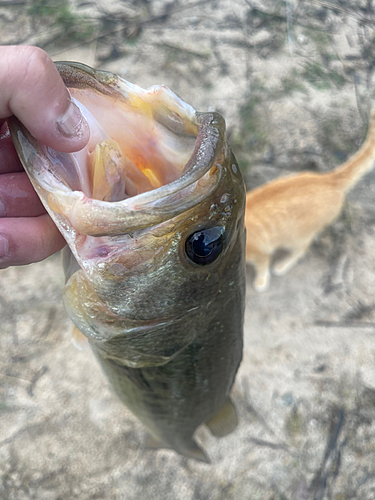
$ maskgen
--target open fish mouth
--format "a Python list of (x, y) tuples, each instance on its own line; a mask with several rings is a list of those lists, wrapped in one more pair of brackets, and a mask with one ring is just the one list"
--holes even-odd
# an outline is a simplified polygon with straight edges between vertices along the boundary
[(81, 63), (56, 63), (61, 76), (90, 127), (90, 140), (85, 148), (75, 153), (60, 153), (38, 143), (15, 117), (11, 117), (9, 125), (17, 148), (27, 167), (27, 171), (46, 208), (74, 251), (71, 233), (89, 236), (106, 236), (124, 234), (161, 223), (193, 207), (206, 197), (217, 185), (220, 175), (217, 163), (225, 142), (224, 122), (221, 116), (215, 113), (199, 114), (165, 86), (155, 86), (145, 90), (110, 73), (94, 70)]

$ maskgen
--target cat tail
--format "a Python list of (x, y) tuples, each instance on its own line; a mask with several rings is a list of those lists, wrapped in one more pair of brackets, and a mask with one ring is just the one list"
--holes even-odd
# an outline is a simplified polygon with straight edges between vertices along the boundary
[(364, 142), (359, 150), (346, 162), (332, 172), (332, 176), (339, 184), (345, 192), (349, 191), (361, 178), (365, 174), (374, 167), (375, 153), (375, 106), (371, 112), (367, 134)]

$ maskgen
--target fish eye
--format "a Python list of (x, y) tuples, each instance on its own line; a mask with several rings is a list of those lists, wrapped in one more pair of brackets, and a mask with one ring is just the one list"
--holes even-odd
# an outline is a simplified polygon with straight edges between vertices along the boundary
[(223, 249), (224, 237), (223, 238), (224, 228), (220, 226), (198, 230), (188, 237), (185, 244), (185, 249), (187, 257), (196, 264), (204, 266), (211, 263), (217, 259)]

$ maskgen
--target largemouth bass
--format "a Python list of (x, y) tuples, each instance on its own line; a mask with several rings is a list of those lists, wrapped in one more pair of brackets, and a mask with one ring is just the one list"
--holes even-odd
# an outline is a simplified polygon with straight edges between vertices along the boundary
[(127, 407), (144, 423), (159, 446), (171, 448), (184, 456), (207, 461), (207, 456), (194, 439), (195, 430), (205, 422), (216, 436), (225, 435), (237, 425), (237, 415), (229, 396), (242, 355), (245, 283), (244, 184), (236, 161), (226, 143), (224, 119), (218, 113), (198, 113), (163, 85), (144, 90), (110, 73), (94, 70), (79, 63), (56, 63), (60, 74), (90, 126), (90, 139), (87, 147), (76, 153), (60, 153), (38, 143), (15, 117), (8, 120), (11, 134), (22, 163), (45, 207), (69, 245), (62, 256), (67, 283), (62, 294), (65, 308), (76, 326), (87, 338), (114, 390)]

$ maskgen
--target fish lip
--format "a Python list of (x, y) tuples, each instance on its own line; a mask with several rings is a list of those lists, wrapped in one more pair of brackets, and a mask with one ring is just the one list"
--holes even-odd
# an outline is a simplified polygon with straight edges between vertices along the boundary
[[(184, 168), (181, 177), (170, 183), (150, 191), (142, 193), (117, 203), (133, 206), (132, 200), (136, 206), (140, 208), (148, 204), (162, 199), (186, 188), (204, 176), (217, 162), (225, 144), (225, 120), (218, 112), (207, 113), (195, 112), (193, 119), (195, 124), (199, 126), (193, 153)], [(114, 94), (123, 95), (116, 88), (121, 80), (118, 76), (110, 72), (94, 69), (81, 63), (77, 63), (65, 61), (57, 61), (55, 64), (64, 82), (67, 87), (84, 88), (80, 74), (90, 77), (89, 84), (103, 94)], [(133, 88), (140, 88), (132, 83)], [(112, 204), (114, 202), (102, 202)], [(73, 76), (72, 67), (75, 71)]]
[(218, 161), (223, 149), (225, 140), (225, 122), (221, 114), (215, 113), (196, 113), (196, 121), (199, 126), (198, 132), (193, 153), (183, 170), (182, 175), (174, 181), (151, 191), (139, 194), (124, 201), (133, 200), (140, 207), (141, 207), (156, 201), (160, 201), (164, 198), (182, 190), (186, 188), (201, 178), (215, 166)]
[[(218, 113), (199, 113), (196, 118), (201, 122), (198, 133), (193, 154), (185, 166), (185, 173), (175, 181), (148, 192), (137, 195), (118, 202), (110, 202), (88, 198), (80, 191), (62, 192), (71, 206), (72, 220), (75, 206), (79, 207), (81, 223), (70, 224), (78, 233), (88, 236), (112, 236), (127, 234), (163, 223), (193, 208), (209, 196), (216, 188), (223, 174), (221, 160), (225, 143), (225, 121)], [(50, 208), (46, 206), (47, 211), (53, 216)], [(43, 178), (37, 181), (42, 184)]]
[[(219, 113), (195, 113), (193, 108), (180, 100), (187, 107), (186, 118), (198, 127), (194, 150), (180, 177), (174, 181), (158, 188), (117, 202), (110, 202), (87, 198), (82, 191), (73, 191), (56, 178), (50, 168), (48, 159), (44, 154), (43, 149), (15, 117), (10, 117), (9, 124), (13, 139), (25, 156), (30, 155), (29, 143), (33, 146), (36, 153), (33, 160), (26, 170), (37, 190), (38, 184), (43, 191), (53, 194), (58, 193), (64, 196), (73, 213), (79, 207), (81, 218), (76, 224), (70, 221), (71, 228), (83, 235), (92, 236), (101, 236), (120, 235), (151, 227), (169, 220), (185, 212), (200, 203), (217, 187), (222, 174), (221, 161), (225, 145), (225, 121)], [(95, 89), (104, 93), (120, 93), (120, 78), (109, 72), (97, 71), (79, 63), (55, 63), (60, 73), (65, 73), (64, 84), (70, 85), (68, 74), (74, 79), (77, 70), (90, 75), (92, 87), (99, 78), (99, 82)], [(55, 221), (57, 214), (44, 202), (46, 209)], [(82, 81), (71, 86), (84, 86)], [(129, 91), (136, 86), (129, 84)], [(34, 160), (39, 155), (38, 161)]]
[[(225, 120), (218, 112), (206, 113), (195, 112), (194, 123), (199, 126), (198, 132), (193, 153), (183, 170), (182, 175), (175, 181), (155, 189), (118, 202), (124, 205), (133, 205), (129, 200), (133, 200), (138, 208), (153, 202), (158, 201), (167, 196), (172, 195), (197, 181), (209, 171), (215, 164), (224, 146), (225, 140)], [(116, 88), (121, 80), (118, 76), (110, 72), (94, 69), (81, 63), (59, 61), (55, 64), (67, 87), (84, 88), (87, 84), (82, 82), (81, 74), (85, 74), (85, 82), (89, 76), (89, 85), (104, 94), (115, 94), (122, 95), (120, 91)], [(141, 88), (137, 86), (132, 84), (132, 87)]]

